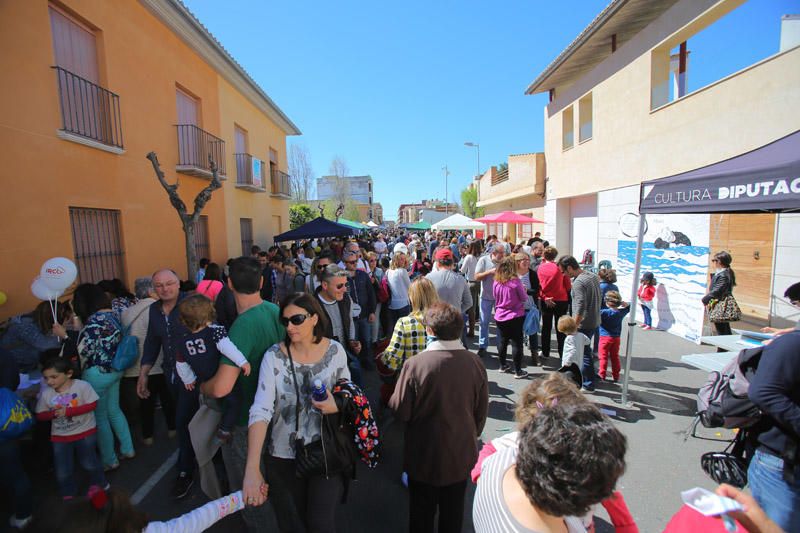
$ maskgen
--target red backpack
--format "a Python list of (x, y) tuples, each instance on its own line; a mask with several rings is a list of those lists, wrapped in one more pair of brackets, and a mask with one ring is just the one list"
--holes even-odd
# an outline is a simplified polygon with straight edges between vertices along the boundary
[(387, 303), (391, 297), (391, 293), (388, 282), (388, 278), (385, 273), (379, 284), (378, 289), (376, 295), (378, 302), (383, 303)]

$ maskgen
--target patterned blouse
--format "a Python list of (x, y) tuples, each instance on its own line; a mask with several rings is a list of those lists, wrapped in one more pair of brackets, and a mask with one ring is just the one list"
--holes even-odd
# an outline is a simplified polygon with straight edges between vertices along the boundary
[(110, 371), (111, 365), (118, 345), (121, 339), (121, 331), (119, 319), (114, 311), (99, 311), (90, 316), (79, 336), (78, 351), (81, 359), (85, 360), (85, 367), (99, 366)]
[(282, 349), (280, 344), (275, 344), (266, 351), (260, 367), (258, 386), (253, 404), (250, 409), (248, 426), (260, 420), (272, 425), (271, 439), (268, 445), (269, 454), (275, 457), (290, 459), (294, 459), (294, 441), (299, 439), (307, 444), (321, 439), (321, 413), (311, 404), (311, 392), (314, 380), (320, 379), (328, 391), (332, 391), (337, 381), (341, 378), (351, 379), (347, 363), (347, 355), (342, 345), (331, 339), (330, 345), (320, 361), (312, 364), (294, 363), (301, 403), (298, 429), (295, 433), (296, 409), (298, 394), (295, 388), (288, 356)]
[(422, 351), (426, 348), (426, 329), (422, 322), (422, 313), (413, 313), (405, 317), (400, 318), (397, 322), (390, 342), (382, 356), (385, 365), (394, 370), (398, 371), (402, 368), (404, 361)]
[(136, 304), (136, 300), (125, 297), (117, 297), (112, 300), (111, 305), (112, 310), (117, 313), (117, 317), (121, 317), (122, 313), (128, 308)]

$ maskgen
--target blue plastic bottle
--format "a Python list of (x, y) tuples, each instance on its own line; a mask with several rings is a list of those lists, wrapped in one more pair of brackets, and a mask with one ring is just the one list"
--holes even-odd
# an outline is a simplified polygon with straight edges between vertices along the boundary
[(327, 400), (327, 391), (325, 386), (320, 379), (316, 379), (313, 383), (312, 392), (312, 398), (314, 401), (321, 402)]

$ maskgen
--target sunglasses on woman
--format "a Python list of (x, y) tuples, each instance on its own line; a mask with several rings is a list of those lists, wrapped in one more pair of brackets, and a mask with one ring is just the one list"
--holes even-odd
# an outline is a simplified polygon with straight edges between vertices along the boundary
[(303, 324), (306, 320), (312, 316), (311, 314), (307, 313), (305, 314), (299, 314), (293, 315), (289, 317), (280, 317), (280, 321), (283, 326), (286, 327), (291, 323), (293, 325), (298, 326)]

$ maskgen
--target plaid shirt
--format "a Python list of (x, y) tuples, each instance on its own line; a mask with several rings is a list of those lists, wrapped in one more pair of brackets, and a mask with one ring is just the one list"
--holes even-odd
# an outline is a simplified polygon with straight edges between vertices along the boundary
[(426, 331), (425, 327), (422, 323), (422, 314), (416, 313), (399, 319), (396, 325), (390, 342), (382, 356), (385, 365), (391, 369), (399, 371), (407, 359), (426, 349)]

